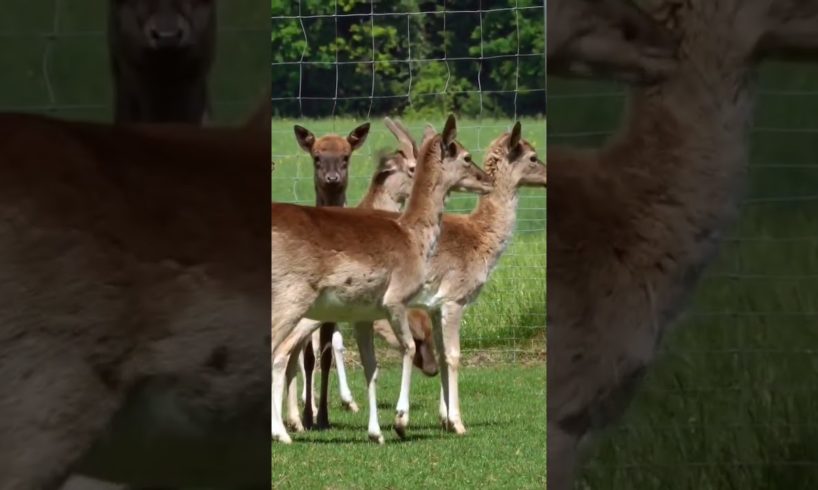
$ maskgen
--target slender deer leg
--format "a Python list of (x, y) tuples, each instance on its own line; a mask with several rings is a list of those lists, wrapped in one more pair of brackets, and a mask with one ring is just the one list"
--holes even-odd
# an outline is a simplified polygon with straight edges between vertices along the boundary
[(342, 405), (343, 408), (354, 413), (358, 413), (358, 407), (352, 395), (347, 379), (345, 368), (345, 360), (344, 358), (345, 348), (343, 344), (343, 337), (340, 330), (336, 329), (332, 336), (332, 350), (338, 376), (339, 387)]
[(376, 387), (378, 370), (375, 356), (373, 332), (369, 323), (362, 322), (354, 325), (355, 338), (358, 346), (364, 370), (367, 387), (367, 394), (369, 409), (369, 413), (368, 432), (370, 440), (379, 444), (384, 444), (384, 439), (378, 421), (378, 412), (376, 391)]
[(440, 387), (439, 418), (441, 425), (444, 429), (448, 428), (448, 400), (449, 386), (448, 382), (449, 378), (445, 358), (445, 347), (443, 335), (443, 330), (440, 309), (432, 310), (429, 315), (432, 321), (433, 335), (435, 342), (435, 346), (438, 357), (440, 380)]
[(287, 393), (287, 413), (286, 426), (294, 432), (303, 432), (305, 429), (299, 414), (299, 410), (297, 392), (297, 373), (300, 357), (300, 351), (304, 349), (299, 347), (288, 363), (286, 375)]
[(313, 384), (314, 374), (315, 358), (314, 353), (312, 339), (308, 338), (304, 347), (298, 351), (298, 355), (303, 356), (304, 372), (304, 386), (306, 391), (304, 399), (303, 421), (305, 429), (312, 429), (314, 424), (314, 382)]
[(332, 358), (331, 343), (332, 335), (336, 328), (336, 324), (332, 323), (322, 323), (320, 329), (320, 348), (321, 376), (321, 389), (318, 409), (317, 428), (321, 429), (325, 429), (329, 428), (328, 411), (329, 376), (332, 363)]
[(395, 424), (394, 428), (397, 434), (403, 439), (406, 435), (406, 430), (409, 420), (409, 410), (410, 406), (409, 399), (415, 347), (408, 321), (406, 307), (400, 303), (386, 305), (389, 315), (390, 324), (400, 344), (400, 350), (402, 354), (402, 372), (400, 393), (396, 408)]
[(304, 362), (304, 356), (302, 353), (299, 357), (299, 367), (302, 381), (301, 402), (306, 404), (307, 388), (306, 381), (307, 377)]
[(448, 387), (447, 406), (447, 427), (458, 434), (464, 434), (466, 430), (461, 419), (459, 402), (458, 375), (461, 355), (460, 348), (460, 324), (463, 312), (463, 306), (456, 303), (446, 303), (441, 309), (445, 364), (442, 370), (448, 371), (447, 380)]

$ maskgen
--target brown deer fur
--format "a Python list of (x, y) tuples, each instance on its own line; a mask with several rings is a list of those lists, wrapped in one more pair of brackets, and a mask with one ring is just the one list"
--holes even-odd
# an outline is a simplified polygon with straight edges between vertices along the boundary
[(792, 0), (653, 0), (655, 18), (681, 34), (679, 70), (657, 85), (631, 90), (628, 114), (617, 136), (600, 151), (577, 151), (551, 146), (548, 151), (552, 175), (548, 207), (559, 210), (549, 218), (548, 260), (548, 445), (549, 489), (571, 489), (579, 442), (618, 418), (650, 362), (667, 327), (679, 314), (702, 271), (716, 251), (721, 236), (734, 217), (745, 179), (748, 136), (754, 100), (752, 73), (754, 62), (774, 44), (776, 53), (800, 52), (818, 47), (818, 5)]
[(269, 484), (269, 475), (257, 470), (269, 465), (269, 440), (258, 435), (266, 426), (269, 378), (263, 368), (269, 364), (266, 319), (269, 308), (267, 269), (259, 271), (267, 256), (269, 133), (232, 129), (122, 127), (62, 121), (40, 116), (0, 114), (0, 245), (4, 280), (0, 281), (0, 382), (5, 387), (0, 399), (0, 489), (56, 489), (71, 472), (100, 478), (147, 485), (209, 486)]
[[(281, 418), (281, 405), (285, 371), (291, 352), (311, 333), (311, 329), (296, 329), (299, 319), (306, 317), (322, 321), (330, 319), (358, 322), (388, 317), (401, 342), (403, 357), (402, 386), (397, 408), (395, 428), (401, 436), (408, 422), (408, 398), (414, 348), (406, 317), (406, 305), (423, 284), (427, 260), (435, 251), (445, 196), (455, 187), (484, 192), (492, 187), (486, 174), (471, 162), (468, 152), (455, 141), (456, 130), (454, 118), (450, 116), (442, 134), (433, 138), (421, 149), (415, 184), (405, 213), (396, 218), (384, 216), (380, 211), (339, 208), (314, 208), (284, 204), (273, 204), (272, 241), (272, 308), (276, 313), (272, 319), (273, 383), (272, 433), (274, 439), (289, 443)], [(371, 410), (374, 404), (376, 367), (371, 356), (364, 360), (370, 401), (370, 439), (383, 442), (377, 422), (377, 409)], [(371, 343), (372, 328), (355, 324), (358, 342)], [(360, 348), (370, 356), (369, 348)], [(289, 370), (297, 364), (291, 362)]]
[(548, 75), (591, 76), (641, 82), (661, 79), (675, 68), (674, 52), (677, 46), (677, 40), (671, 33), (655, 23), (630, 0), (548, 0), (547, 5), (548, 13), (547, 45)]

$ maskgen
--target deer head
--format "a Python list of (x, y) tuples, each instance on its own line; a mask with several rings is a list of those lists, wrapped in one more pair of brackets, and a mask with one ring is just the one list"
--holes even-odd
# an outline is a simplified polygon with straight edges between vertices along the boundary
[[(818, 3), (810, 0), (715, 0), (708, 2), (701, 0), (641, 0), (646, 12), (656, 21), (668, 28), (683, 33), (682, 51), (699, 51), (708, 48), (714, 51), (727, 51), (730, 57), (742, 60), (770, 57), (781, 59), (802, 59), (815, 60), (818, 52)], [(718, 31), (709, 36), (699, 35), (705, 24)], [(720, 45), (714, 46), (714, 35)], [(706, 47), (701, 43), (710, 43)]]
[(649, 82), (663, 78), (675, 68), (674, 56), (678, 42), (671, 32), (661, 27), (629, 0), (548, 0), (547, 53), (549, 74), (609, 78), (632, 82)]
[(492, 178), (496, 186), (504, 184), (511, 188), (523, 186), (545, 187), (547, 182), (547, 176), (545, 164), (541, 161), (532, 145), (521, 137), (521, 124), (518, 120), (513, 127), (511, 132), (500, 136), (491, 143), (484, 165), (486, 171)]
[(332, 134), (316, 139), (312, 132), (299, 125), (294, 126), (295, 137), (300, 147), (312, 157), (314, 165), (314, 181), (317, 200), (317, 205), (328, 205), (341, 206), (345, 204), (346, 198), (345, 194), (348, 181), (348, 167), (352, 153), (363, 145), (369, 132), (370, 124), (367, 122), (357, 127), (345, 138)]
[(406, 127), (399, 121), (394, 121), (386, 116), (384, 123), (397, 139), (399, 143), (399, 148), (393, 152), (383, 153), (379, 156), (379, 163), (375, 178), (379, 180), (382, 187), (392, 200), (400, 206), (406, 201), (411, 193), (419, 152), (418, 148)]
[(457, 134), (456, 121), (453, 115), (449, 115), (439, 139), (444, 176), (443, 181), (446, 186), (458, 191), (473, 192), (480, 194), (484, 194), (492, 190), (493, 183), (490, 177), (473, 162), (471, 155), (456, 139)]
[(203, 42), (212, 43), (212, 33), (215, 28), (216, 5), (214, 0), (110, 0), (111, 13), (123, 36), (128, 40), (128, 45), (136, 49), (171, 51), (187, 50)]

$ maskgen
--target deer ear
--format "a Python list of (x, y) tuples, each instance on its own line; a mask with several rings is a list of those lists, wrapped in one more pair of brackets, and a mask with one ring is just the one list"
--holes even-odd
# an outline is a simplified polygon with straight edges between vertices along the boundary
[(447, 119), (442, 133), (442, 142), (444, 147), (448, 147), (456, 138), (457, 134), (456, 121), (454, 115), (450, 114)]
[(512, 130), (511, 134), (508, 140), (508, 149), (512, 149), (517, 147), (521, 140), (521, 124), (518, 120), (514, 126)]
[(370, 129), (370, 123), (366, 122), (356, 128), (348, 135), (347, 140), (351, 147), (353, 151), (356, 150), (362, 146), (366, 139)]
[(315, 142), (315, 136), (310, 131), (303, 127), (298, 125), (294, 125), (294, 131), (296, 139), (299, 145), (302, 149), (308, 153), (311, 153), (313, 146)]

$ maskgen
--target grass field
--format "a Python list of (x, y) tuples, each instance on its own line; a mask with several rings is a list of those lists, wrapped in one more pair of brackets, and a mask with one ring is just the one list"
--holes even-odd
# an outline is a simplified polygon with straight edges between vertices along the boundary
[[(665, 349), (623, 422), (607, 433), (591, 453), (579, 488), (622, 490), (809, 489), (818, 488), (818, 425), (814, 420), (818, 391), (815, 375), (818, 364), (818, 120), (818, 68), (771, 64), (762, 73), (761, 93), (751, 145), (751, 178), (748, 202), (718, 260), (699, 289), (690, 313), (664, 343)], [(596, 146), (615, 125), (623, 104), (618, 86), (550, 80), (549, 87), (549, 144)]]
[[(545, 193), (542, 189), (523, 189), (519, 204), (517, 232), (486, 287), (475, 304), (467, 310), (462, 330), (463, 348), (473, 350), (488, 350), (544, 352), (545, 295)], [(297, 122), (317, 135), (333, 132), (344, 135), (363, 122), (340, 118), (336, 119), (298, 121), (273, 120), (272, 152), (276, 165), (272, 186), (272, 196), (275, 201), (309, 203), (314, 202), (312, 161), (298, 146), (293, 135), (292, 125)], [(375, 164), (375, 154), (379, 148), (395, 149), (395, 140), (379, 118), (373, 118), (371, 132), (364, 146), (351, 158), (348, 202), (352, 205), (357, 203), (366, 190)], [(508, 129), (509, 121), (461, 119), (458, 123), (458, 138), (481, 162), (483, 152), (492, 140)], [(523, 136), (539, 149), (545, 149), (545, 124), (543, 120), (523, 119)], [(472, 210), (477, 198), (463, 193), (451, 196), (447, 209), (452, 212), (468, 212)], [(426, 121), (406, 120), (407, 127), (419, 138)], [(429, 121), (440, 129), (445, 119), (442, 115), (439, 120)]]
[[(437, 411), (439, 387), (438, 379), (415, 377), (413, 382), (411, 416), (407, 441), (400, 442), (391, 427), (399, 384), (398, 370), (384, 370), (379, 380), (379, 415), (386, 442), (383, 447), (368, 442), (366, 430), (367, 413), (365, 407), (357, 414), (342, 412), (336, 403), (331, 408), (334, 429), (295, 435), (291, 446), (273, 445), (272, 489), (324, 489), (328, 490), (355, 489), (464, 489), (473, 488), (523, 490), (545, 488), (545, 418), (543, 408), (545, 393), (545, 370), (536, 365), (527, 367), (514, 366), (465, 369), (461, 377), (462, 408), (468, 433), (463, 437), (445, 433), (439, 428)], [(363, 400), (363, 373), (357, 369), (350, 372), (350, 383), (357, 400)]]

